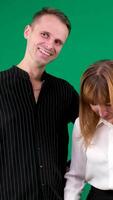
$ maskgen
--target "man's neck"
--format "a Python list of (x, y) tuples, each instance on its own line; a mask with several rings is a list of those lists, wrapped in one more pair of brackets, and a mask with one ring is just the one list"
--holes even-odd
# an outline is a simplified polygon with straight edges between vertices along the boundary
[(28, 63), (24, 61), (24, 58), (17, 66), (28, 73), (30, 77), (31, 80), (33, 80), (37, 81), (35, 80), (40, 81), (41, 79), (41, 77), (45, 69), (45, 67), (43, 66), (36, 66), (38, 65), (31, 63), (33, 64), (28, 64)]

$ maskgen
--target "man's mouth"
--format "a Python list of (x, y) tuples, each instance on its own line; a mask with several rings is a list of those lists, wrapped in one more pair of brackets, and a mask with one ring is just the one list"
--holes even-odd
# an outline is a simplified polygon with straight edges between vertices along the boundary
[(38, 47), (38, 50), (43, 54), (47, 56), (53, 56), (53, 52), (49, 50), (44, 48)]

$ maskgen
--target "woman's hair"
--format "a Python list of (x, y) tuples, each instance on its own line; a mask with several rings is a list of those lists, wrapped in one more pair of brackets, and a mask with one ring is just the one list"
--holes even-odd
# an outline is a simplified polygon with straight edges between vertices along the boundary
[(94, 134), (96, 127), (97, 124), (99, 120), (99, 116), (93, 111), (92, 110), (90, 104), (96, 105), (97, 104), (104, 105), (110, 103), (111, 106), (113, 106), (113, 60), (101, 60), (91, 65), (84, 73), (81, 79), (80, 99), (80, 109), (79, 113), (80, 121), (81, 134), (82, 134), (84, 138), (85, 144), (87, 146), (89, 145), (92, 138)]

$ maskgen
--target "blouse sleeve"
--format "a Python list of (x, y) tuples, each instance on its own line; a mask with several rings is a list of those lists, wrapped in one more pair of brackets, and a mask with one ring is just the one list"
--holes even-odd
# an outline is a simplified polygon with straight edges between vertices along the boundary
[(85, 180), (85, 176), (86, 160), (85, 148), (84, 147), (83, 140), (80, 133), (79, 118), (77, 118), (74, 125), (73, 131), (72, 148), (72, 155), (70, 168), (69, 173), (68, 171), (65, 175), (66, 180), (67, 178), (66, 185), (64, 191), (64, 200), (80, 200), (81, 191), (82, 191), (84, 184)]

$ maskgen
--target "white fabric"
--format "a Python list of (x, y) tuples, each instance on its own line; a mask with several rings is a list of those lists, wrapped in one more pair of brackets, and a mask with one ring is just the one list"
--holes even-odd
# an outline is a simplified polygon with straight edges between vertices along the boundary
[(70, 171), (65, 174), (65, 177), (67, 180), (64, 192), (64, 200), (80, 200), (80, 196), (82, 188), (84, 187), (84, 183), (87, 182), (95, 187), (99, 189), (108, 190), (112, 189), (113, 191), (113, 125), (106, 121), (101, 119), (98, 124), (96, 130), (95, 135), (91, 142), (90, 146), (86, 149), (85, 148), (82, 136), (81, 136), (79, 123), (79, 119), (78, 117), (74, 124), (73, 135), (72, 154), (72, 158), (71, 162)]

